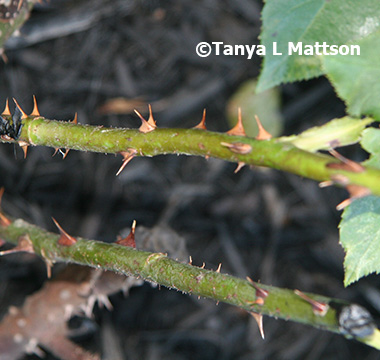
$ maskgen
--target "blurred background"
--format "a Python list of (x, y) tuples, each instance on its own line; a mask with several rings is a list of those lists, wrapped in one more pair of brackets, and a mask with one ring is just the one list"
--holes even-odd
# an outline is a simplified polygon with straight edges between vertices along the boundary
[[(77, 111), (79, 122), (85, 124), (136, 128), (141, 124), (133, 109), (146, 113), (147, 105), (151, 103), (158, 127), (194, 127), (201, 119), (203, 108), (207, 109), (207, 129), (225, 132), (232, 127), (238, 106), (242, 106), (244, 124), (255, 131), (253, 122), (256, 112), (268, 129), (278, 135), (290, 135), (344, 115), (345, 108), (325, 78), (284, 85), (257, 98), (254, 92), (255, 80), (260, 72), (261, 58), (255, 55), (250, 61), (244, 56), (211, 56), (203, 59), (196, 55), (195, 48), (200, 41), (221, 41), (227, 44), (259, 44), (261, 1), (235, 0), (164, 1), (86, 0), (52, 0), (35, 6), (30, 18), (17, 37), (10, 38), (5, 46), (4, 61), (0, 61), (0, 103), (14, 96), (25, 112), (30, 113), (33, 105), (32, 95), (36, 95), (41, 115), (50, 119), (71, 120)], [(195, 264), (214, 270), (222, 262), (222, 272), (276, 286), (301, 290), (344, 299), (362, 304), (378, 317), (380, 293), (378, 276), (371, 276), (344, 290), (343, 284), (343, 251), (339, 244), (338, 229), (340, 214), (334, 207), (348, 196), (344, 190), (336, 188), (320, 189), (315, 182), (273, 170), (245, 167), (235, 175), (236, 165), (217, 160), (172, 155), (133, 159), (119, 176), (115, 176), (123, 157), (71, 151), (65, 159), (50, 148), (30, 148), (25, 160), (21, 149), (10, 144), (0, 144), (0, 186), (6, 187), (2, 207), (11, 216), (19, 217), (55, 232), (52, 215), (69, 234), (111, 242), (135, 221), (154, 235), (161, 234), (169, 244), (178, 241), (185, 245)], [(87, 349), (108, 354), (115, 351), (110, 359), (240, 359), (378, 359), (377, 351), (339, 336), (296, 324), (264, 317), (265, 340), (261, 339), (256, 323), (248, 314), (234, 307), (144, 284), (131, 290), (128, 297), (119, 292), (110, 298), (114, 311), (95, 308), (92, 328), (73, 339)], [(45, 265), (36, 256), (12, 255), (0, 259), (0, 312), (4, 315), (9, 305), (21, 305), (27, 296), (40, 288), (46, 279)], [(345, 152), (351, 159), (362, 159), (363, 155), (351, 146)], [(23, 359), (38, 359), (33, 354)], [(48, 352), (45, 359), (55, 359)]]

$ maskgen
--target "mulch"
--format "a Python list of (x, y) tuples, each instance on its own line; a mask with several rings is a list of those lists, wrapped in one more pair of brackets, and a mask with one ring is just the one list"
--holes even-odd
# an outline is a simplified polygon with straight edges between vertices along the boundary
[[(343, 251), (338, 242), (339, 213), (334, 207), (347, 196), (342, 189), (332, 188), (320, 189), (317, 183), (278, 171), (247, 167), (234, 175), (235, 165), (218, 160), (181, 156), (163, 156), (134, 159), (119, 176), (115, 177), (122, 157), (71, 151), (65, 159), (49, 148), (31, 148), (26, 160), (19, 148), (3, 144), (0, 148), (0, 184), (6, 191), (2, 206), (12, 216), (21, 217), (51, 231), (56, 231), (52, 216), (71, 234), (110, 242), (135, 219), (139, 225), (149, 228), (168, 227), (185, 241), (188, 253), (195, 263), (215, 270), (221, 262), (223, 272), (242, 277), (248, 276), (263, 283), (326, 295), (360, 303), (378, 315), (379, 279), (373, 275), (345, 289), (343, 285)], [(258, 44), (261, 2), (238, 0), (161, 1), (87, 0), (52, 0), (36, 6), (19, 37), (10, 39), (5, 48), (8, 61), (0, 64), (0, 100), (15, 97), (27, 113), (32, 110), (32, 95), (36, 96), (41, 114), (49, 119), (70, 120), (77, 111), (79, 123), (119, 127), (139, 127), (139, 120), (133, 112), (134, 107), (146, 113), (148, 103), (152, 104), (158, 126), (191, 128), (200, 121), (203, 108), (207, 108), (207, 125), (210, 130), (228, 131), (225, 109), (227, 101), (242, 82), (259, 75), (261, 59), (256, 56), (251, 61), (241, 56), (214, 56), (200, 59), (194, 52), (199, 41), (221, 41), (232, 44)], [(302, 325), (264, 317), (265, 340), (261, 339), (256, 323), (247, 313), (227, 305), (144, 284), (131, 290), (128, 296), (118, 293), (110, 297), (113, 311), (96, 307), (91, 327), (78, 317), (71, 326), (88, 326), (89, 330), (72, 337), (86, 349), (103, 352), (105, 359), (292, 359), (375, 359), (377, 352), (356, 342)], [(344, 105), (338, 100), (326, 79), (319, 78), (312, 81), (283, 85), (281, 89), (285, 134), (292, 134), (344, 114)], [(27, 295), (39, 289), (46, 279), (45, 266), (39, 258), (19, 255), (0, 258), (0, 309), (3, 314), (10, 305), (21, 305)], [(123, 110), (109, 108), (109, 100), (122, 98)], [(349, 148), (350, 157), (360, 157), (355, 148)], [(24, 359), (37, 359), (36, 355), (26, 355)], [(55, 359), (49, 352), (45, 359)]]

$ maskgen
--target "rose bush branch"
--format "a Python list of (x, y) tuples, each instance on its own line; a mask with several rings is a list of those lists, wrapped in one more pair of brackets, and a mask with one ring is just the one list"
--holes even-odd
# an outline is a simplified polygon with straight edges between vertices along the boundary
[[(0, 223), (0, 239), (17, 245), (10, 252), (26, 251), (40, 256), (46, 262), (48, 269), (56, 262), (74, 263), (133, 276), (190, 294), (196, 295), (227, 303), (241, 308), (253, 314), (262, 321), (261, 315), (265, 315), (310, 325), (319, 328), (354, 338), (371, 346), (380, 348), (379, 333), (369, 313), (362, 307), (339, 300), (317, 295), (303, 293), (297, 290), (293, 291), (242, 279), (222, 273), (218, 270), (214, 271), (195, 266), (178, 262), (167, 257), (166, 254), (141, 251), (114, 243), (107, 243), (81, 238), (74, 238), (68, 235), (61, 229), (61, 235), (49, 232), (28, 223), (21, 219), (12, 219), (1, 212)], [(2, 251), (2, 256), (10, 251)], [(69, 242), (65, 237), (72, 238)]]
[[(18, 126), (17, 119), (12, 119), (8, 109), (3, 117), (15, 126), (14, 132), (17, 136), (7, 136), (7, 132), (3, 131), (2, 141), (17, 141), (24, 149), (26, 155), (27, 146), (47, 146), (59, 149), (74, 150), (121, 154), (124, 158), (123, 168), (134, 156), (153, 156), (161, 154), (183, 154), (217, 158), (238, 163), (240, 167), (244, 165), (252, 165), (268, 167), (284, 171), (329, 184), (335, 184), (346, 187), (352, 197), (358, 197), (371, 194), (380, 195), (380, 170), (370, 167), (366, 167), (344, 158), (334, 151), (332, 156), (304, 150), (281, 138), (251, 138), (247, 137), (241, 124), (226, 133), (207, 131), (204, 125), (204, 119), (196, 128), (188, 129), (157, 128), (152, 116), (147, 121), (140, 116), (143, 122), (142, 126), (138, 129), (107, 128), (102, 126), (81, 125), (74, 122), (65, 122), (47, 119), (39, 115), (36, 105), (31, 115), (26, 115), (17, 105), (15, 110), (21, 113)], [(330, 142), (332, 147), (339, 144), (339, 139), (334, 139), (333, 134)]]

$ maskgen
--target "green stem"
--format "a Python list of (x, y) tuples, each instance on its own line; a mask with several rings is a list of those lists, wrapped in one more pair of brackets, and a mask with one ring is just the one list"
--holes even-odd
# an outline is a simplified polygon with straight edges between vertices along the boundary
[(153, 156), (161, 154), (181, 154), (220, 158), (228, 161), (273, 168), (292, 173), (318, 181), (327, 181), (335, 179), (338, 173), (344, 185), (353, 184), (368, 188), (373, 195), (380, 195), (380, 170), (364, 166), (362, 171), (356, 172), (326, 166), (331, 163), (340, 163), (337, 159), (331, 156), (302, 150), (287, 142), (283, 142), (278, 139), (264, 140), (258, 140), (244, 136), (238, 136), (197, 129), (173, 129), (159, 128), (147, 133), (143, 133), (138, 130), (89, 126), (46, 119), (41, 117), (28, 117), (23, 120), (23, 126), (19, 140), (27, 144), (105, 153), (118, 153), (133, 151), (136, 156)]
[(3, 215), (0, 224), (0, 237), (9, 242), (19, 245), (19, 250), (27, 250), (33, 252), (42, 257), (49, 266), (56, 262), (69, 262), (112, 271), (142, 278), (170, 288), (227, 303), (239, 307), (248, 311), (283, 319), (290, 320), (345, 335), (353, 336), (358, 340), (380, 349), (378, 331), (371, 320), (366, 323), (365, 328), (354, 334), (342, 324), (341, 314), (346, 313), (351, 305), (344, 301), (311, 294), (305, 294), (290, 290), (247, 281), (222, 273), (175, 261), (160, 253), (152, 253), (118, 245), (78, 238), (76, 243), (70, 246), (63, 246), (58, 243), (59, 235), (45, 231), (20, 219), (10, 219), (9, 225)]

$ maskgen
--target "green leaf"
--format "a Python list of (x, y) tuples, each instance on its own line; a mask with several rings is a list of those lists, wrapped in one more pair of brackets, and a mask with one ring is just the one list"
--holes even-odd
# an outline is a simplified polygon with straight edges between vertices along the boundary
[(379, 61), (380, 57), (380, 29), (370, 36), (356, 42), (361, 47), (361, 52), (360, 56), (345, 56), (341, 55), (324, 57), (323, 61), (327, 76), (335, 88), (338, 94), (346, 103), (348, 113), (354, 116), (369, 115), (380, 121), (380, 65)]
[(256, 93), (257, 79), (253, 79), (245, 82), (241, 85), (228, 101), (227, 108), (227, 116), (229, 123), (232, 127), (237, 123), (238, 109), (240, 106), (242, 113), (242, 119), (247, 136), (254, 137), (258, 135), (258, 127), (254, 115), (258, 116), (264, 127), (272, 136), (276, 137), (282, 132), (283, 126), (283, 121), (280, 109), (280, 94), (278, 88), (273, 88), (258, 94)]
[(340, 242), (345, 250), (346, 254), (344, 262), (345, 274), (344, 284), (347, 286), (364, 276), (374, 273), (380, 273), (380, 267), (380, 197), (374, 196), (368, 196), (354, 201), (343, 211), (342, 220), (339, 226), (340, 230)]
[(362, 163), (365, 165), (380, 169), (380, 129), (369, 128), (364, 130), (362, 136), (361, 145), (363, 149), (370, 153), (370, 158)]
[[(321, 75), (324, 71), (322, 67), (322, 55), (308, 55), (288, 54), (288, 42), (296, 43), (301, 42), (305, 45), (315, 45), (317, 41), (321, 44), (325, 42), (330, 45), (341, 45), (353, 43), (364, 37), (368, 36), (380, 28), (379, 14), (380, 9), (378, 0), (332, 0), (328, 1), (322, 0), (292, 0), (288, 1), (278, 0), (267, 0), (262, 13), (263, 23), (263, 28), (261, 36), (261, 42), (266, 48), (266, 54), (263, 69), (259, 80), (258, 91), (262, 91), (281, 83), (307, 79)], [(272, 49), (275, 41), (278, 49), (284, 55), (274, 55)], [(346, 56), (348, 58), (356, 56)]]
[[(314, 127), (307, 130), (298, 135), (278, 138), (280, 142), (289, 142), (301, 149), (313, 152), (320, 150), (328, 150), (334, 147), (350, 145), (358, 142), (365, 127), (373, 121), (371, 118), (359, 119), (355, 119), (348, 116), (341, 118), (332, 120), (324, 125), (319, 127)], [(334, 146), (330, 145), (333, 143)]]

